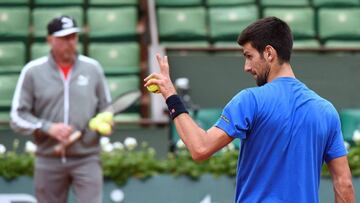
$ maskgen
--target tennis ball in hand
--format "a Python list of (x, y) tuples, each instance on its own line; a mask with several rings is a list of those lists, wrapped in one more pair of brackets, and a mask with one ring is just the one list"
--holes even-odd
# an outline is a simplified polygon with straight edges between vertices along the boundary
[(110, 135), (112, 131), (112, 128), (110, 124), (105, 122), (102, 122), (98, 125), (97, 130), (101, 135)]
[(112, 124), (113, 122), (113, 117), (114, 117), (113, 113), (109, 112), (101, 112), (103, 113), (99, 113), (96, 117), (102, 121), (107, 123)]
[(96, 118), (92, 118), (89, 122), (89, 127), (92, 131), (96, 131), (98, 127), (98, 126), (101, 122), (101, 120), (95, 117)]
[(160, 91), (160, 89), (158, 85), (152, 84), (153, 85), (148, 85), (147, 88), (148, 91), (154, 93), (159, 93)]

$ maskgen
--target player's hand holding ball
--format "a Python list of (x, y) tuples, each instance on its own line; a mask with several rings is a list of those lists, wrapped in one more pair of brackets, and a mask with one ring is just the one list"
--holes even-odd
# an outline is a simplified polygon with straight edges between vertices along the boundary
[(174, 86), (171, 81), (169, 71), (169, 67), (168, 60), (167, 56), (163, 57), (162, 57), (158, 54), (157, 53), (156, 57), (160, 67), (160, 72), (158, 73), (153, 73), (144, 79), (145, 82), (144, 87), (146, 87), (148, 91), (152, 92), (153, 93), (161, 93), (165, 99), (172, 95), (176, 94), (176, 91)]
[(105, 135), (107, 136), (111, 134), (112, 132), (113, 118), (113, 114), (110, 112), (103, 112), (98, 114), (93, 118), (89, 121), (89, 127), (91, 130), (99, 132), (101, 135)]

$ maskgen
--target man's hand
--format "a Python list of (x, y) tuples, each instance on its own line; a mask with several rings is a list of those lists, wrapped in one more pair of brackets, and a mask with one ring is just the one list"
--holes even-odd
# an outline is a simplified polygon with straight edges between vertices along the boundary
[(52, 124), (48, 132), (49, 135), (54, 138), (63, 143), (65, 143), (68, 139), (69, 135), (73, 132), (73, 128), (70, 126), (63, 123), (55, 123), (53, 124)]
[(144, 87), (154, 84), (159, 86), (160, 90), (161, 93), (165, 100), (170, 96), (174, 94), (176, 94), (176, 90), (170, 78), (169, 69), (168, 59), (167, 56), (163, 57), (161, 57), (159, 53), (156, 56), (158, 62), (160, 66), (160, 73), (153, 73), (144, 79), (145, 82)]

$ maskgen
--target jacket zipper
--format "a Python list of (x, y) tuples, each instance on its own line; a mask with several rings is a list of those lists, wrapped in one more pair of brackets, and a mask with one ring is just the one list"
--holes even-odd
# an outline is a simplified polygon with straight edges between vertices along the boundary
[[(69, 106), (70, 101), (69, 94), (70, 84), (71, 74), (72, 70), (70, 70), (67, 76), (67, 78), (66, 79), (60, 69), (60, 71), (61, 77), (63, 82), (64, 92), (64, 123), (68, 125), (69, 123)], [(61, 159), (62, 163), (66, 163), (67, 162), (66, 155), (66, 150), (63, 150)]]

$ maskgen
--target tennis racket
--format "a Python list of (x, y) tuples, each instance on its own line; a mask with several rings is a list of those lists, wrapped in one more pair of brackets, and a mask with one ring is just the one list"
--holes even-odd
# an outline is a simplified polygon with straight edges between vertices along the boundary
[[(141, 94), (142, 93), (139, 90), (133, 91), (126, 92), (117, 97), (117, 99), (112, 103), (100, 112), (110, 112), (114, 114), (112, 115), (116, 115), (127, 109), (129, 107), (140, 98)], [(55, 153), (53, 154), (59, 154), (64, 153), (66, 148), (82, 137), (82, 134), (80, 130), (76, 130), (70, 135), (68, 140), (67, 141), (67, 142), (57, 144), (54, 148), (53, 152)]]

